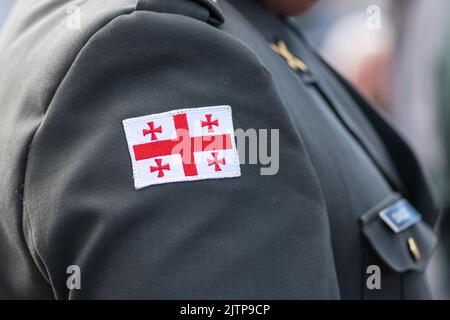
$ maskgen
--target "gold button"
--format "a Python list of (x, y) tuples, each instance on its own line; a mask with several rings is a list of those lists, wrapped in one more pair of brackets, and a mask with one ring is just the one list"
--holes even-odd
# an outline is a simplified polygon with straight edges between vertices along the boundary
[(419, 249), (414, 239), (415, 238), (410, 237), (408, 240), (408, 247), (411, 254), (415, 261), (418, 262), (421, 260), (421, 254)]

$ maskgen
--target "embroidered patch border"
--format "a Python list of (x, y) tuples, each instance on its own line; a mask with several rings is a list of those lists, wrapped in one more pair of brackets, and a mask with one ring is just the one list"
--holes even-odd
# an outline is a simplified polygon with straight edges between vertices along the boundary
[(133, 168), (134, 185), (137, 190), (148, 186), (166, 183), (239, 177), (241, 174), (238, 155), (235, 143), (231, 106), (223, 106), (181, 109), (162, 113), (127, 119), (123, 123)]

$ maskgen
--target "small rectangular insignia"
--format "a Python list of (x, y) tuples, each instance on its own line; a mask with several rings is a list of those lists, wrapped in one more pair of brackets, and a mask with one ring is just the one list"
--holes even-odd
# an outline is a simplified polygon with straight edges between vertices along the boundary
[(381, 211), (379, 215), (384, 222), (396, 233), (399, 233), (409, 228), (421, 220), (422, 219), (421, 215), (407, 200), (403, 199), (398, 201), (389, 207)]

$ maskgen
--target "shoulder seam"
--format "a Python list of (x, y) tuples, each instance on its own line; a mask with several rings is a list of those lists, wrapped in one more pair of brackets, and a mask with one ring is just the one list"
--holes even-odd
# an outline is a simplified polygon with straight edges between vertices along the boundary
[(46, 109), (42, 110), (44, 111), (44, 114), (53, 101), (53, 100), (60, 88), (69, 73), (80, 55), (85, 47), (89, 44), (91, 40), (111, 23), (115, 21), (115, 20), (119, 18), (133, 13), (136, 12), (136, 8), (132, 8), (134, 9), (127, 12), (114, 17), (108, 21), (100, 27), (91, 35), (89, 37), (85, 42), (80, 48), (77, 53), (72, 62), (56, 87), (51, 97), (48, 101), (49, 101), (47, 105), (46, 104)]

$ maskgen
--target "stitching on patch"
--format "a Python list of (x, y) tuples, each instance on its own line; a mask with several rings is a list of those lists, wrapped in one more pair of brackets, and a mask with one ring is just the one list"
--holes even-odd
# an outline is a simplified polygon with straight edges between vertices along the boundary
[[(128, 147), (131, 158), (134, 183), (136, 189), (141, 189), (152, 185), (188, 181), (193, 181), (209, 179), (215, 179), (239, 177), (241, 176), (240, 163), (235, 141), (235, 135), (232, 117), (232, 107), (225, 105), (220, 106), (215, 106), (195, 108), (189, 108), (174, 110), (157, 114), (154, 114), (138, 117), (122, 120), (125, 131)], [(129, 125), (137, 122), (146, 121), (146, 119), (156, 119), (166, 117), (172, 117), (179, 114), (193, 114), (198, 113), (209, 112), (212, 111), (227, 111), (226, 118), (226, 127), (231, 130), (231, 139), (232, 149), (234, 153), (234, 163), (236, 166), (233, 172), (221, 173), (216, 172), (210, 173), (205, 173), (194, 176), (183, 176), (170, 178), (156, 179), (151, 179), (145, 182), (146, 183), (140, 181), (136, 164), (136, 156), (133, 148)]]
[(128, 126), (125, 125), (125, 120), (123, 123), (125, 131), (128, 148), (131, 156), (132, 167), (133, 175), (133, 179), (136, 186), (141, 184), (137, 175), (137, 170), (135, 162), (135, 155), (133, 147), (130, 143), (131, 139), (129, 130)]
[[(174, 115), (188, 113), (200, 113), (204, 112), (208, 110), (228, 110), (232, 111), (230, 106), (210, 106), (212, 107), (190, 108), (177, 110), (165, 112), (164, 113), (154, 114), (138, 117), (127, 119), (122, 122), (127, 123), (133, 123), (141, 121), (146, 118), (160, 118), (169, 116)], [(230, 117), (226, 117), (229, 118), (229, 123), (232, 127), (232, 122)]]

